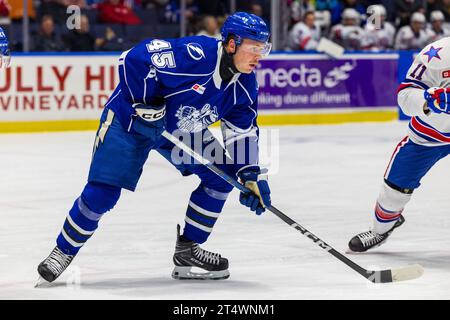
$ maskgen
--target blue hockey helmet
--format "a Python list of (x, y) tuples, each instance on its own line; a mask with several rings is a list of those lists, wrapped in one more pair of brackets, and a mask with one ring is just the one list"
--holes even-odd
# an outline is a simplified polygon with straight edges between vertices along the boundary
[(226, 41), (230, 35), (235, 35), (235, 40), (237, 45), (241, 45), (242, 39), (249, 39), (261, 42), (267, 43), (269, 39), (270, 35), (269, 29), (266, 23), (259, 17), (253, 14), (242, 12), (237, 12), (227, 18), (224, 23), (221, 30), (222, 41)]

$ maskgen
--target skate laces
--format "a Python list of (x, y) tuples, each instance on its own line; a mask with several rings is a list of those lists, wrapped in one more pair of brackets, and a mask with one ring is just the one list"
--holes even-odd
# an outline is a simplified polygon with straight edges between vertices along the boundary
[(195, 244), (193, 250), (194, 255), (200, 260), (204, 261), (204, 262), (218, 265), (220, 262), (221, 255), (217, 253), (210, 252), (201, 248), (198, 244)]
[(383, 240), (385, 238), (384, 237), (372, 231), (367, 231), (369, 232), (365, 232), (358, 235), (358, 237), (361, 241), (364, 247), (372, 246), (373, 245), (377, 244)]
[(72, 260), (74, 256), (64, 254), (60, 249), (56, 247), (51, 253), (47, 259), (46, 259), (45, 263), (50, 270), (55, 274), (60, 274), (65, 270)]

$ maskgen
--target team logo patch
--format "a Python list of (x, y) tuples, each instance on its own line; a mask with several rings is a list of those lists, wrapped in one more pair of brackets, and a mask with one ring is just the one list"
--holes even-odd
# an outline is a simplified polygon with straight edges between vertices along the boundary
[(442, 47), (438, 48), (434, 48), (434, 46), (431, 46), (428, 51), (423, 54), (428, 56), (428, 62), (430, 62), (433, 58), (437, 58), (437, 59), (441, 60), (441, 57), (439, 55), (439, 51), (443, 49)]
[(205, 54), (201, 45), (197, 43), (190, 43), (186, 45), (188, 53), (192, 59), (197, 60), (197, 61), (203, 59), (201, 58), (206, 58)]
[(185, 106), (181, 105), (177, 111), (175, 115), (179, 120), (177, 123), (177, 127), (182, 131), (191, 133), (198, 132), (210, 125), (218, 120), (218, 114), (216, 106), (211, 107), (211, 104), (205, 104), (200, 111), (194, 107), (190, 106)]
[(195, 84), (196, 85), (192, 86), (192, 89), (197, 92), (197, 93), (202, 94), (205, 92), (205, 87), (201, 86), (203, 85)]
[(442, 74), (442, 78), (450, 78), (450, 70), (445, 70), (447, 71), (443, 71)]

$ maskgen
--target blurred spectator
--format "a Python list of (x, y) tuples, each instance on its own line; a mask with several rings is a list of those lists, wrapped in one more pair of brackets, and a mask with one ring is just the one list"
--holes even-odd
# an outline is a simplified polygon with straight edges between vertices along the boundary
[(427, 19), (429, 20), (431, 12), (433, 11), (440, 10), (439, 5), (439, 0), (426, 0), (426, 14), (425, 14)]
[[(263, 16), (263, 18), (266, 22), (270, 20), (270, 16), (272, 0), (253, 0), (256, 1), (261, 5), (263, 12), (262, 18)], [(315, 0), (302, 0), (306, 2), (313, 1)]]
[[(271, 9), (271, 5), (270, 1), (260, 0), (250, 0), (248, 1), (242, 1), (247, 4), (244, 7), (241, 11), (248, 12), (262, 18), (269, 28), (270, 30), (271, 18), (270, 13)], [(301, 0), (307, 2), (311, 0)]]
[(338, 23), (341, 19), (342, 14), (344, 10), (350, 8), (356, 10), (360, 15), (366, 13), (366, 8), (356, 0), (342, 0), (331, 10), (332, 18), (332, 23), (333, 25)]
[(372, 51), (381, 51), (393, 48), (394, 44), (394, 39), (396, 31), (394, 26), (390, 23), (386, 21), (387, 15), (386, 8), (382, 5), (373, 5), (368, 7), (368, 13), (371, 17), (367, 22), (365, 26), (366, 37), (366, 41), (365, 48)]
[(228, 16), (218, 16), (220, 17), (216, 17), (216, 18), (218, 25), (219, 33), (221, 29), (227, 17)]
[(32, 47), (32, 51), (46, 51), (44, 52), (53, 51), (64, 51), (64, 46), (60, 38), (56, 35), (54, 25), (54, 21), (52, 17), (48, 15), (42, 17), (40, 26), (40, 30), (37, 35), (32, 37), (33, 43)]
[(87, 3), (88, 8), (92, 8), (99, 4), (103, 2), (103, 0), (86, 0), (86, 5)]
[[(12, 20), (20, 20), (22, 19), (24, 15), (24, 11), (23, 0), (8, 0), (9, 3), (11, 7), (10, 15), (9, 15)], [(27, 11), (28, 15), (31, 19), (35, 19), (36, 15), (36, 13), (34, 7), (34, 2), (32, 1), (28, 1), (27, 4)]]
[(252, 2), (249, 7), (249, 11), (248, 12), (255, 15), (259, 17), (263, 17), (263, 10), (262, 5), (256, 2)]
[(53, 17), (55, 23), (59, 25), (65, 24), (68, 17), (67, 11), (67, 7), (71, 5), (75, 5), (81, 8), (86, 8), (87, 6), (85, 0), (41, 0), (41, 4), (39, 9), (40, 11), (40, 16), (49, 15)]
[(62, 36), (62, 39), (67, 49), (72, 52), (87, 51), (95, 51), (95, 39), (90, 33), (90, 27), (88, 17), (85, 15), (80, 15), (80, 28), (71, 30), (67, 33)]
[(387, 12), (387, 16), (386, 20), (390, 22), (395, 26), (394, 22), (396, 17), (395, 14), (395, 1), (391, 0), (380, 0), (379, 3), (380, 4), (381, 4), (385, 7)]
[(210, 0), (204, 1), (200, 0), (199, 2), (198, 0), (198, 8), (199, 12), (206, 15), (217, 16), (222, 16), (228, 13), (229, 12), (228, 5), (228, 1), (218, 0)]
[(74, 5), (80, 7), (82, 9), (88, 8), (87, 7), (87, 5), (86, 0), (62, 0), (65, 6), (67, 7), (71, 5)]
[(163, 8), (168, 4), (169, 0), (141, 0), (141, 4), (142, 8), (152, 9), (157, 8)]
[(0, 16), (8, 16), (10, 12), (11, 8), (7, 0), (0, 0)]
[(107, 27), (104, 36), (97, 39), (96, 40), (96, 44), (97, 50), (102, 51), (121, 51), (125, 50), (124, 43), (124, 39), (121, 38), (116, 36), (115, 32), (109, 27)]
[(292, 22), (294, 24), (301, 21), (306, 12), (315, 11), (315, 8), (312, 0), (288, 0), (288, 4), (290, 11)]
[(123, 4), (129, 8), (132, 9), (138, 7), (140, 8), (141, 6), (141, 0), (123, 0)]
[(360, 50), (364, 44), (364, 30), (360, 26), (360, 13), (352, 8), (348, 8), (343, 11), (342, 16), (342, 23), (334, 26), (330, 32), (330, 40), (335, 42), (342, 46), (347, 50)]
[[(236, 11), (242, 11), (246, 12), (253, 13), (252, 10), (256, 10), (257, 13), (260, 14), (263, 19), (266, 23), (270, 22), (271, 1), (269, 0), (252, 0), (240, 1), (236, 0)], [(252, 8), (255, 4), (260, 7), (258, 8)], [(303, 1), (310, 1), (308, 0), (300, 0)], [(199, 0), (200, 2), (203, 0)], [(289, 1), (288, 3), (289, 6)]]
[(131, 8), (125, 5), (123, 0), (105, 0), (105, 1), (95, 6), (99, 12), (99, 21), (103, 23), (113, 23), (131, 25), (137, 25), (142, 23), (140, 19), (134, 12)]
[(450, 32), (446, 29), (444, 27), (445, 18), (443, 13), (440, 11), (432, 11), (430, 14), (430, 24), (427, 29), (428, 34), (429, 38), (429, 42), (433, 42), (438, 40), (442, 38), (450, 36)]
[(320, 33), (319, 28), (316, 27), (315, 22), (315, 13), (312, 11), (304, 13), (303, 21), (296, 23), (290, 32), (288, 40), (288, 45), (291, 50), (314, 50), (317, 48), (318, 42), (320, 39)]
[(202, 19), (202, 30), (196, 34), (198, 35), (202, 35), (218, 39), (219, 41), (221, 38), (221, 34), (219, 30), (218, 23), (215, 17), (213, 16), (208, 16), (210, 15), (206, 16)]
[(332, 11), (338, 6), (339, 2), (338, 0), (316, 0), (316, 9), (320, 11), (322, 11), (327, 10), (331, 12)]
[(395, 12), (396, 18), (395, 25), (399, 28), (404, 26), (409, 25), (411, 16), (414, 12), (418, 12), (425, 13), (424, 6), (425, 5), (424, 0), (395, 0)]
[(450, 22), (450, 0), (440, 0), (439, 2), (440, 6), (440, 10), (444, 13), (445, 18), (447, 22)]
[(411, 21), (410, 25), (404, 26), (398, 31), (395, 42), (395, 50), (415, 50), (422, 49), (429, 41), (429, 37), (426, 32), (424, 28), (426, 23), (425, 15), (419, 12), (415, 12), (411, 17)]
[(444, 15), (445, 21), (450, 22), (450, 0), (428, 0), (427, 5), (427, 12), (429, 19), (432, 11), (441, 11)]
[(2, 25), (9, 24), (10, 22), (9, 15), (11, 10), (11, 6), (9, 4), (7, 0), (0, 0), (0, 24), (4, 24)]
[(62, 0), (62, 3), (67, 7), (71, 5), (74, 5), (80, 7), (82, 9), (87, 8), (87, 5), (86, 0)]
[[(165, 13), (165, 18), (166, 22), (171, 23), (179, 23), (180, 21), (180, 0), (171, 0), (169, 4), (166, 6)], [(186, 0), (186, 8), (185, 17), (189, 20), (191, 20), (199, 11), (198, 7), (194, 0)]]
[(62, 0), (42, 0), (39, 9), (39, 16), (43, 17), (48, 15), (54, 18), (52, 20), (58, 24), (64, 24), (66, 20), (66, 6), (64, 5)]

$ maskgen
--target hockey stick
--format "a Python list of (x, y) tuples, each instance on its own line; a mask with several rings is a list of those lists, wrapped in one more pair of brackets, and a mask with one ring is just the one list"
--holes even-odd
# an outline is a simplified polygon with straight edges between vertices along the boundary
[[(422, 266), (418, 264), (393, 269), (389, 269), (378, 271), (374, 271), (365, 269), (343, 255), (319, 238), (300, 225), (273, 206), (271, 206), (266, 208), (289, 225), (310, 239), (320, 247), (332, 255), (370, 281), (374, 283), (386, 283), (402, 281), (414, 279), (419, 277), (424, 273)], [(194, 151), (191, 148), (168, 132), (164, 131), (162, 135), (178, 147), (187, 153), (193, 158), (205, 166), (210, 170), (243, 193), (251, 193), (252, 191), (237, 181), (215, 166), (210, 161)]]

